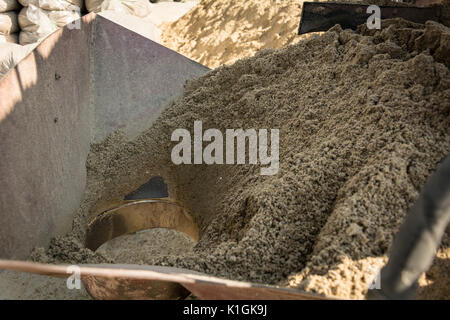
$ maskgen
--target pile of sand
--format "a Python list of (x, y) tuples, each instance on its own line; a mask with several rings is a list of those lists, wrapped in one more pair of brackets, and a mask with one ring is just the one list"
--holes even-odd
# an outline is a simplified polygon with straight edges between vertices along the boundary
[(211, 68), (215, 68), (224, 64), (230, 64), (241, 58), (252, 56), (259, 50), (268, 48), (277, 49), (290, 44), (299, 39), (297, 35), (301, 11), (301, 1), (295, 0), (262, 0), (258, 1), (202, 0), (198, 5), (176, 22), (162, 26), (163, 31), (162, 40), (164, 45), (190, 58)]
[(173, 255), (181, 255), (193, 250), (195, 242), (186, 235), (180, 232), (174, 230), (162, 228), (153, 228), (155, 229), (144, 230), (135, 234), (125, 235), (115, 238), (105, 243), (98, 248), (96, 252), (113, 259), (115, 263), (144, 264), (148, 257), (155, 257)]
[[(160, 26), (163, 31), (161, 40), (164, 45), (194, 60), (211, 68), (215, 68), (225, 64), (229, 65), (240, 59), (252, 56), (261, 49), (276, 49), (296, 43), (301, 39), (307, 38), (310, 34), (297, 36), (299, 26), (303, 0), (254, 0), (248, 1), (218, 0), (203, 0), (190, 11), (178, 20), (172, 23), (166, 23)], [(405, 6), (409, 5), (389, 0), (343, 0), (339, 2), (362, 3), (384, 5)]]
[[(289, 286), (312, 292), (346, 298), (363, 298), (369, 282), (386, 260), (393, 237), (407, 212), (417, 198), (427, 178), (450, 149), (450, 29), (431, 21), (425, 26), (398, 20), (385, 20), (380, 31), (343, 31), (338, 27), (279, 50), (264, 50), (252, 57), (212, 71), (186, 85), (184, 96), (164, 112), (154, 126), (133, 141), (127, 141), (121, 133), (113, 134), (101, 144), (93, 145), (88, 160), (88, 191), (68, 240), (57, 239), (50, 249), (51, 260), (63, 262), (74, 247), (73, 242), (82, 243), (87, 221), (109, 201), (119, 200), (153, 176), (162, 176), (168, 185), (170, 197), (180, 200), (197, 217), (202, 237), (191, 253), (146, 258), (144, 263), (177, 266), (233, 279)], [(280, 129), (280, 170), (275, 176), (261, 176), (258, 165), (173, 165), (169, 156), (175, 143), (169, 140), (174, 129), (185, 128), (192, 131), (194, 120), (203, 120), (203, 129), (216, 128), (224, 132), (228, 128)], [(448, 272), (440, 272), (433, 268), (421, 283), (431, 288), (425, 296), (448, 297), (450, 286), (435, 285), (449, 280)], [(449, 256), (450, 244), (447, 237), (440, 250), (441, 257)], [(62, 241), (68, 241), (72, 247), (65, 251)]]

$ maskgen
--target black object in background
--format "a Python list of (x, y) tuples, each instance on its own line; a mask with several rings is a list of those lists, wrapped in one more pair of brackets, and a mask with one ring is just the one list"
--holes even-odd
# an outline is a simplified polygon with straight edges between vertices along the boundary
[(168, 193), (167, 186), (164, 181), (162, 177), (156, 176), (151, 178), (137, 189), (124, 197), (125, 200), (136, 200), (150, 198), (164, 198), (168, 197)]
[(418, 279), (431, 265), (437, 249), (440, 244), (443, 235), (450, 221), (450, 155), (449, 153), (436, 170), (428, 180), (417, 201), (411, 209), (394, 240), (388, 263), (381, 271), (381, 287), (379, 293), (379, 298), (392, 299), (414, 299), (416, 291)]

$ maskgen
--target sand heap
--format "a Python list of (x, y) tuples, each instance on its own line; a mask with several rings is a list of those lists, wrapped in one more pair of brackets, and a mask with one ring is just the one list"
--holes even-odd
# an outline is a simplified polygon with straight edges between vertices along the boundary
[[(183, 202), (195, 215), (201, 228), (201, 239), (191, 253), (146, 259), (145, 263), (183, 267), (233, 279), (290, 286), (313, 292), (345, 298), (363, 298), (369, 282), (386, 260), (393, 237), (407, 212), (417, 198), (427, 178), (450, 149), (450, 29), (432, 21), (423, 26), (400, 20), (384, 20), (381, 31), (343, 31), (337, 26), (322, 35), (315, 35), (294, 45), (277, 50), (261, 50), (255, 56), (212, 71), (186, 85), (184, 96), (164, 112), (152, 128), (133, 141), (128, 141), (118, 132), (101, 144), (93, 145), (88, 161), (88, 190), (70, 238), (81, 242), (86, 222), (105, 202), (119, 199), (155, 175), (163, 176), (168, 184), (170, 196)], [(276, 128), (280, 130), (280, 170), (275, 176), (261, 176), (258, 165), (172, 165), (170, 155), (174, 142), (170, 141), (171, 133), (178, 128), (192, 129), (195, 120), (203, 120), (203, 129), (216, 128), (224, 132), (228, 128)], [(449, 283), (449, 274), (435, 267), (423, 283)], [(52, 244), (51, 258), (61, 262), (68, 252), (57, 253), (59, 239)], [(442, 260), (449, 254), (450, 242), (445, 240), (440, 251)], [(450, 285), (440, 286), (438, 297), (449, 297)]]
[(297, 0), (279, 0), (241, 1), (223, 0), (219, 1), (211, 0), (202, 0), (196, 7), (174, 23), (162, 27), (163, 31), (162, 40), (164, 45), (178, 52), (211, 68), (215, 68), (224, 64), (230, 64), (241, 58), (252, 56), (259, 50), (268, 48), (277, 49), (290, 44), (299, 39), (297, 35), (301, 11), (301, 2)]
[[(172, 23), (162, 25), (162, 44), (190, 58), (211, 68), (215, 68), (225, 64), (229, 65), (240, 59), (252, 56), (261, 49), (276, 49), (293, 44), (302, 39), (307, 38), (311, 34), (297, 36), (303, 1), (297, 0), (254, 0), (248, 1), (218, 0), (202, 0), (198, 5), (178, 20)], [(340, 2), (375, 4), (382, 5), (409, 6), (405, 4), (389, 0), (341, 0)]]

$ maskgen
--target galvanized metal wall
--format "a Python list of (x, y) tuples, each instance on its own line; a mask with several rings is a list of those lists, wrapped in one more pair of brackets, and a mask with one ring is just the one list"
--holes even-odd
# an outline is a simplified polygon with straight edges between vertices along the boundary
[(207, 68), (152, 41), (130, 31), (94, 13), (83, 17), (80, 30), (60, 29), (47, 38), (0, 83), (0, 258), (25, 258), (33, 246), (45, 246), (52, 236), (69, 231), (74, 214), (82, 199), (86, 181), (85, 163), (91, 141), (100, 141), (115, 129), (123, 129), (131, 139), (146, 128), (173, 99), (182, 94), (185, 81), (205, 73)]

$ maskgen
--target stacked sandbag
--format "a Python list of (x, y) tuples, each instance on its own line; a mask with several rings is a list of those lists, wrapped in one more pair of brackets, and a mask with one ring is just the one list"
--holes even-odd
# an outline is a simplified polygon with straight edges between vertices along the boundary
[(85, 2), (87, 10), (90, 12), (95, 12), (112, 11), (116, 12), (135, 16), (143, 18), (149, 15), (151, 11), (151, 3), (147, 0), (86, 0)]
[(21, 7), (17, 0), (0, 0), (0, 43), (10, 42), (17, 43), (17, 34), (19, 30), (18, 21), (18, 11)]
[(41, 40), (59, 28), (64, 26), (80, 18), (81, 16), (81, 8), (83, 5), (83, 0), (19, 0), (24, 7), (20, 12), (18, 19), (18, 22), (21, 30), (19, 38), (19, 43), (23, 45), (40, 41)]
[(3, 43), (12, 43), (16, 44), (18, 43), (19, 33), (14, 33), (12, 34), (0, 35), (0, 44)]
[(24, 7), (28, 7), (30, 5), (34, 5), (34, 6), (44, 10), (51, 11), (66, 11), (72, 8), (73, 7), (77, 7), (78, 9), (82, 8), (83, 4), (83, 0), (19, 0), (20, 4), (22, 4)]
[(24, 46), (14, 43), (0, 43), (0, 81), (24, 58), (34, 49), (37, 44), (32, 44)]

